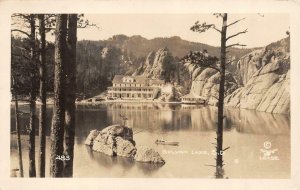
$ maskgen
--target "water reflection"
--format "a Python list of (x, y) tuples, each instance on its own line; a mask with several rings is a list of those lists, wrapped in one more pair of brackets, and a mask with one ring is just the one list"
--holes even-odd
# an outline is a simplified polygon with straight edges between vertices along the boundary
[(114, 157), (108, 156), (102, 153), (96, 152), (93, 151), (90, 147), (86, 147), (86, 150), (88, 154), (91, 158), (93, 160), (102, 167), (109, 169), (114, 169), (112, 168), (118, 167), (123, 168), (123, 175), (125, 171), (126, 172), (130, 172), (130, 169), (136, 166), (139, 170), (143, 172), (145, 175), (150, 176), (155, 172), (159, 170), (164, 164), (153, 164), (149, 163), (135, 162), (133, 159), (120, 157)]
[[(161, 104), (146, 104), (114, 103), (116, 104), (100, 105), (77, 106), (76, 117), (76, 134), (80, 137), (86, 137), (89, 133), (89, 131), (96, 128), (100, 130), (111, 124), (123, 123), (123, 121), (120, 115), (126, 115), (128, 119), (127, 124), (135, 130), (142, 129), (149, 131), (167, 131), (190, 130), (210, 131), (216, 129), (217, 111), (216, 107), (209, 107), (190, 105), (192, 106), (183, 105)], [(237, 132), (244, 133), (269, 134), (282, 134), (289, 135), (290, 129), (290, 120), (289, 115), (272, 114), (248, 110), (228, 109), (224, 110), (227, 117), (227, 123), (225, 126), (225, 130), (230, 130), (235, 128)], [(26, 126), (29, 122), (29, 114), (22, 114), (20, 117), (21, 130), (26, 134)], [(47, 135), (50, 135), (52, 112), (52, 107), (48, 107), (47, 112)], [(14, 113), (11, 116), (11, 131), (15, 131)], [(19, 106), (23, 112), (29, 112), (28, 106)], [(38, 120), (34, 122), (38, 125)]]
[[(74, 171), (76, 171), (75, 176), (84, 177), (184, 177), (205, 177), (213, 175), (212, 168), (204, 165), (214, 163), (214, 155), (190, 155), (191, 151), (197, 150), (202, 151), (207, 150), (208, 152), (215, 147), (210, 142), (214, 142), (217, 117), (217, 108), (193, 105), (151, 104), (114, 103), (114, 104), (91, 105), (85, 106), (77, 105), (76, 116), (76, 135)], [(288, 177), (290, 168), (288, 164), (290, 161), (290, 119), (288, 115), (276, 115), (248, 110), (228, 109), (224, 109), (227, 118), (224, 135), (224, 146), (232, 146), (224, 157), (226, 164), (225, 169), (227, 174), (230, 178), (235, 177)], [(119, 114), (124, 115), (128, 118), (127, 124), (136, 132), (142, 131), (134, 136), (134, 138), (138, 145), (144, 145), (156, 149), (160, 154), (165, 150), (179, 151), (183, 150), (189, 152), (186, 154), (177, 155), (161, 154), (167, 163), (164, 166), (141, 163), (137, 163), (132, 160), (120, 157), (110, 157), (100, 153), (94, 152), (88, 147), (84, 145), (84, 141), (91, 129), (96, 129), (100, 130), (109, 125), (124, 122)], [(280, 161), (276, 162), (262, 162), (258, 159), (265, 140), (272, 140), (272, 146), (279, 149), (278, 154)], [(180, 142), (180, 146), (173, 147), (161, 146), (156, 146), (154, 142), (158, 137), (174, 140)], [(17, 167), (16, 156), (16, 142), (13, 137), (11, 141), (12, 168)], [(24, 114), (20, 116), (20, 124), (24, 134), (26, 134), (25, 129), (29, 122), (29, 114)], [(47, 107), (47, 137), (50, 133), (52, 111), (52, 106)], [(15, 127), (14, 114), (11, 114), (11, 131), (15, 131)], [(23, 139), (22, 142), (24, 146), (24, 156), (27, 155), (28, 148), (27, 141)], [(25, 112), (29, 112), (29, 105), (20, 106), (21, 111)], [(29, 165), (26, 156), (23, 163)], [(236, 159), (243, 163), (237, 164)], [(13, 107), (10, 113), (14, 113)], [(257, 171), (252, 169), (257, 167)], [(49, 149), (49, 141), (47, 145)]]
[(98, 164), (104, 167), (109, 169), (115, 167), (116, 165), (120, 165), (121, 166), (125, 169), (129, 169), (133, 167), (134, 165), (134, 160), (132, 159), (120, 157), (114, 157), (108, 156), (102, 153), (96, 152), (94, 152), (91, 148), (91, 147), (86, 146), (86, 149), (88, 153), (92, 159), (97, 161)]

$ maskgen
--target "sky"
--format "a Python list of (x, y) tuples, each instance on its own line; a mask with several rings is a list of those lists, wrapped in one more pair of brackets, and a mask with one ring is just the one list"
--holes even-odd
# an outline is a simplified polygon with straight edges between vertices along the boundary
[[(215, 46), (220, 46), (220, 34), (214, 30), (211, 30), (201, 34), (191, 31), (190, 27), (197, 21), (216, 24), (216, 27), (221, 28), (222, 23), (220, 18), (217, 18), (211, 14), (85, 14), (85, 18), (100, 27), (98, 29), (94, 27), (92, 28), (78, 29), (78, 40), (102, 40), (107, 39), (117, 34), (124, 34), (128, 36), (136, 35), (140, 35), (148, 39), (152, 39), (156, 37), (165, 37), (178, 36), (188, 41), (199, 42)], [(246, 44), (248, 48), (265, 46), (271, 43), (279, 40), (287, 36), (285, 31), (289, 30), (289, 15), (276, 13), (277, 14), (228, 14), (228, 24), (237, 20), (245, 17), (246, 19), (228, 28), (228, 32), (227, 36), (231, 35), (243, 30), (248, 29), (248, 33), (240, 35), (233, 39), (229, 40), (227, 44), (238, 43)]]

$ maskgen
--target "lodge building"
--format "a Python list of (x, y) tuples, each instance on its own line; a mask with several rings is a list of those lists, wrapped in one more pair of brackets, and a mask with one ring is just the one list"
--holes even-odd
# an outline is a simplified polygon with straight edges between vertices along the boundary
[(162, 86), (164, 85), (164, 81), (163, 80), (155, 79), (150, 79), (144, 76), (133, 76), (119, 75), (115, 75), (113, 81), (112, 80), (113, 85), (112, 87), (108, 87), (108, 98), (115, 99), (153, 99), (157, 98)]

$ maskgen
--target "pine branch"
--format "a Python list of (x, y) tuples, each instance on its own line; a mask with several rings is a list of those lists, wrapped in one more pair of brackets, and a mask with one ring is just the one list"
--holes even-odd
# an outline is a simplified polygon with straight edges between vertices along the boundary
[(95, 27), (99, 30), (100, 29), (98, 25), (97, 27), (97, 25), (92, 23), (91, 25), (89, 22), (85, 22), (84, 24), (80, 23), (79, 23), (77, 28), (82, 29), (82, 28)]

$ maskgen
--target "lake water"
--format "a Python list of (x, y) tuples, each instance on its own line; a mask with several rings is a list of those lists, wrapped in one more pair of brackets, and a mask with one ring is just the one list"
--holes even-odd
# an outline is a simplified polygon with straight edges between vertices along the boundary
[[(215, 131), (217, 111), (215, 107), (161, 104), (117, 103), (85, 106), (77, 106), (74, 169), (74, 177), (121, 177), (188, 178), (213, 178), (216, 168), (206, 165), (215, 165), (214, 144), (216, 135)], [(232, 178), (290, 178), (290, 116), (259, 112), (248, 110), (226, 109), (225, 113), (228, 119), (224, 133), (224, 147), (231, 146), (224, 154), (224, 163), (225, 177)], [(120, 117), (120, 113), (128, 117), (127, 125), (132, 127), (137, 147), (144, 146), (152, 147), (159, 152), (166, 162), (163, 166), (140, 163), (121, 157), (110, 157), (97, 152), (93, 152), (84, 142), (90, 130), (95, 129), (101, 130), (107, 126), (123, 122)], [(24, 175), (28, 177), (28, 136), (24, 131), (21, 136), (22, 142)], [(47, 128), (46, 175), (49, 175), (49, 138), (51, 122), (52, 107), (48, 106)], [(11, 135), (11, 169), (18, 168), (16, 135)], [(155, 145), (155, 139), (162, 139), (170, 141), (178, 141), (180, 146), (173, 146)], [(20, 118), (21, 126), (24, 130), (29, 121), (28, 114), (24, 113)], [(11, 108), (11, 130), (15, 131), (14, 107)], [(20, 110), (24, 112), (29, 112), (29, 105), (21, 105)], [(36, 141), (38, 151), (38, 136)]]

